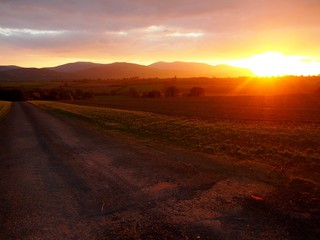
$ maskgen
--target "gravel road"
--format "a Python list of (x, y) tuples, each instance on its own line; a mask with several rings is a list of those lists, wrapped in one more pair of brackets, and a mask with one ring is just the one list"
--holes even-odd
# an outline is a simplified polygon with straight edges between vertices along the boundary
[(275, 187), (264, 181), (258, 181), (254, 174), (239, 171), (209, 159), (205, 156), (180, 150), (163, 147), (157, 148), (148, 143), (136, 142), (131, 139), (103, 133), (80, 122), (50, 113), (28, 103), (14, 103), (10, 113), (0, 124), (0, 239), (288, 239), (288, 228), (280, 224), (275, 219), (260, 216), (261, 212), (256, 212), (245, 208), (247, 196), (253, 195), (265, 198)]

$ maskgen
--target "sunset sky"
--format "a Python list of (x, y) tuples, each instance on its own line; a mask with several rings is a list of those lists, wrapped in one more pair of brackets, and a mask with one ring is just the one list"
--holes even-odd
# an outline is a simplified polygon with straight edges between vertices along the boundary
[[(251, 67), (255, 64), (260, 64), (279, 63), (278, 66), (294, 69), (299, 74), (298, 68), (309, 69), (309, 74), (320, 74), (320, 0), (314, 0), (163, 0), (159, 1), (141, 0), (0, 0), (0, 65), (14, 65), (40, 67), (57, 65), (69, 62), (86, 61), (105, 63), (120, 61), (148, 64), (158, 61), (176, 61), (205, 62), (213, 65), (223, 63), (245, 67)], [(264, 68), (259, 72), (269, 71)], [(274, 70), (275, 74), (282, 72)], [(258, 72), (259, 66), (255, 66)]]

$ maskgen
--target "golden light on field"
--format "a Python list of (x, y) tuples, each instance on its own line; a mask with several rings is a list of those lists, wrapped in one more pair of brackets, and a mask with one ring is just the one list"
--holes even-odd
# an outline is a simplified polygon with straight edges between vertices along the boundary
[(266, 52), (261, 54), (255, 55), (249, 58), (232, 61), (228, 62), (232, 65), (240, 67), (249, 68), (255, 75), (260, 76), (273, 76), (296, 75), (302, 75), (306, 76), (311, 75), (320, 75), (320, 62), (314, 59), (304, 56), (288, 56), (283, 54), (279, 52)]

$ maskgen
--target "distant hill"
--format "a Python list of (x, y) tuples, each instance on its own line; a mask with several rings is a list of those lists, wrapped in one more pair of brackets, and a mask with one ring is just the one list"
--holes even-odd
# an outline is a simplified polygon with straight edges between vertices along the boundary
[(19, 68), (21, 67), (13, 65), (9, 65), (7, 66), (0, 66), (0, 72), (3, 71), (5, 71)]
[(85, 78), (99, 78), (103, 79), (110, 78), (120, 78), (139, 77), (143, 78), (156, 77), (173, 77), (175, 74), (168, 70), (159, 69), (147, 66), (137, 64), (121, 62), (116, 62), (118, 63), (107, 64), (81, 71), (76, 72), (78, 73), (76, 74)]
[(88, 62), (76, 62), (72, 63), (69, 63), (61, 65), (54, 67), (47, 68), (47, 69), (52, 70), (59, 72), (65, 72), (69, 73), (74, 72), (85, 70), (91, 68), (102, 66), (103, 64)]
[(11, 70), (1, 71), (0, 74), (0, 80), (13, 81), (33, 81), (54, 80), (60, 80), (75, 79), (78, 77), (76, 76), (71, 74), (58, 72), (47, 69), (29, 68), (16, 68)]
[(171, 63), (165, 62), (160, 62), (154, 63), (148, 66), (123, 62), (119, 62), (108, 64), (100, 64), (89, 62), (77, 62), (66, 64), (51, 68), (49, 69), (61, 72), (75, 73), (83, 78), (99, 78), (103, 79), (108, 78), (150, 77), (171, 77), (175, 76), (182, 77), (228, 77), (251, 76), (252, 72), (247, 69), (233, 67), (226, 65), (220, 65), (214, 66), (206, 64), (200, 63), (176, 62)]
[(172, 70), (179, 73), (183, 75), (182, 77), (198, 77), (202, 76), (209, 77), (230, 77), (247, 76), (251, 76), (254, 74), (249, 70), (247, 69), (234, 67), (226, 65), (218, 65), (214, 66), (207, 64), (202, 63), (184, 62), (171, 62), (173, 63), (165, 62), (157, 62), (148, 66), (160, 69), (168, 70)]
[(153, 78), (157, 77), (161, 78), (184, 77), (227, 77), (252, 76), (253, 74), (247, 69), (238, 68), (225, 65), (212, 66), (207, 64), (199, 63), (175, 62), (171, 63), (163, 62), (158, 62), (148, 66), (123, 62), (119, 62), (108, 64), (102, 64), (87, 62), (76, 62), (48, 68), (24, 68), (17, 66), (0, 66), (0, 81), (24, 81), (55, 80), (70, 80), (87, 78), (88, 79), (115, 79), (136, 77), (145, 78)]

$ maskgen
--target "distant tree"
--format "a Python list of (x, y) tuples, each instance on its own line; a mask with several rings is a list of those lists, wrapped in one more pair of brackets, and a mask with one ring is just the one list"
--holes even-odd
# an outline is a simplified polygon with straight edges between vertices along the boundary
[(36, 91), (35, 91), (31, 93), (30, 99), (33, 100), (40, 100), (41, 99), (41, 95), (40, 92)]
[(205, 95), (205, 91), (204, 88), (200, 87), (194, 87), (192, 88), (191, 88), (187, 96), (194, 97), (204, 96)]
[(80, 89), (76, 89), (75, 91), (75, 95), (77, 99), (82, 99), (84, 94), (84, 91)]
[(178, 88), (174, 86), (172, 86), (168, 87), (165, 91), (165, 97), (178, 97), (180, 92)]
[(74, 100), (74, 96), (70, 93), (67, 93), (66, 96), (65, 100)]
[(0, 100), (13, 101), (23, 101), (27, 99), (26, 92), (24, 89), (12, 88), (3, 88), (1, 89), (0, 90)]
[(147, 98), (158, 98), (162, 97), (162, 96), (161, 92), (157, 90), (155, 90), (148, 92), (144, 92), (142, 96), (142, 97)]
[(85, 100), (90, 99), (91, 99), (95, 98), (93, 93), (91, 92), (84, 92), (83, 97), (83, 99), (87, 99)]

